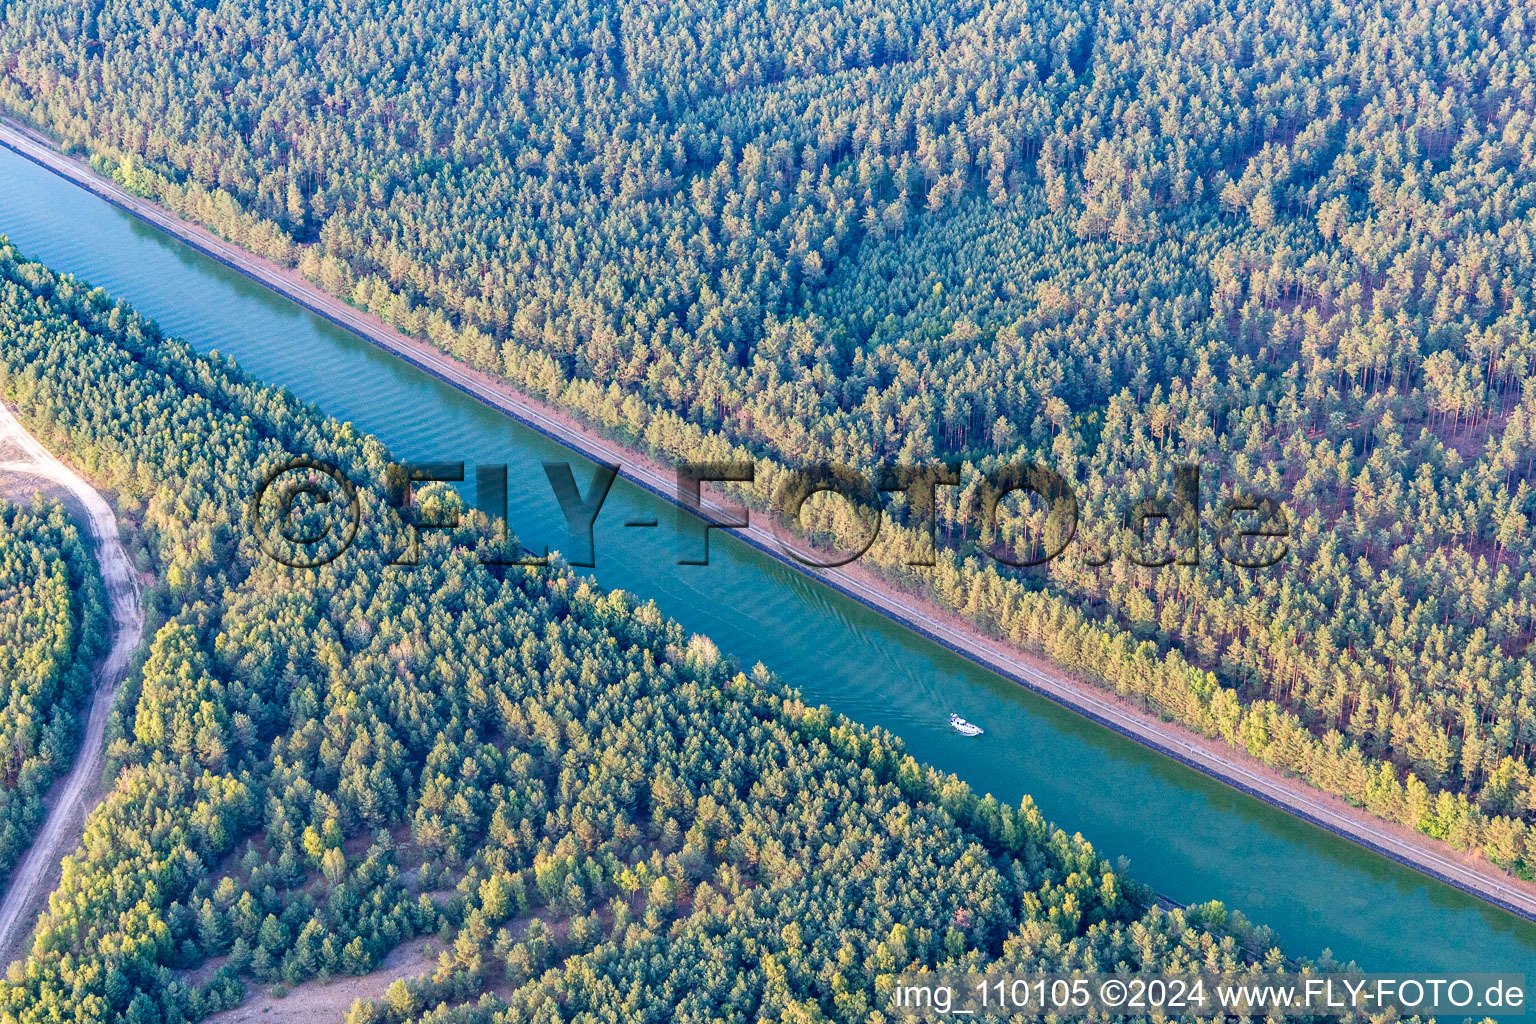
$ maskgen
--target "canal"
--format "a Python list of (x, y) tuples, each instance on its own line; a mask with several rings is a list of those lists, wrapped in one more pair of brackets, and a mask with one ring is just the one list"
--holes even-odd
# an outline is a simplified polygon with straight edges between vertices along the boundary
[[(1182, 903), (1216, 899), (1277, 930), (1292, 955), (1315, 956), (1325, 948), (1372, 971), (1522, 970), (1536, 963), (1536, 926), (1250, 798), (983, 670), (730, 537), (715, 532), (708, 566), (678, 565), (672, 508), (624, 479), (616, 482), (595, 527), (596, 581), (653, 600), (690, 630), (707, 634), (748, 668), (759, 660), (815, 702), (899, 735), (913, 755), (959, 775), (977, 789), (1016, 803), (1026, 793), (1062, 828), (1080, 832), (1111, 859), (1128, 856), (1132, 874)], [(539, 463), (569, 460), (584, 493), (591, 467), (566, 449), (245, 278), (11, 152), (0, 148), (0, 228), (29, 256), (111, 291), (204, 351), (217, 349), (260, 377), (381, 438), (403, 460), (452, 462), (509, 465), (509, 520), (530, 547), (562, 547), (566, 528)], [(986, 727), (985, 737), (967, 740), (947, 727), (951, 710)], [(657, 518), (658, 529), (625, 528), (625, 520)]]

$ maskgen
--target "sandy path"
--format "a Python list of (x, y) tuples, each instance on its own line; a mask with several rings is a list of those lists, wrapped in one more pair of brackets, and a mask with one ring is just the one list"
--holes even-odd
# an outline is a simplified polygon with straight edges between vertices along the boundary
[(355, 1001), (361, 998), (379, 999), (396, 979), (413, 979), (434, 972), (438, 954), (426, 951), (436, 944), (418, 939), (408, 941), (390, 952), (375, 971), (359, 976), (339, 975), (326, 984), (313, 979), (295, 987), (282, 997), (274, 997), (269, 990), (258, 990), (239, 1007), (211, 1015), (203, 1024), (339, 1024)]
[(17, 867), (0, 904), (0, 954), (19, 955), (47, 895), (46, 883), (65, 855), (74, 847), (99, 782), (104, 751), (103, 738), (114, 696), (142, 635), (143, 621), (137, 578), (120, 542), (115, 515), (102, 496), (28, 434), (8, 407), (0, 402), (0, 444), (19, 450), (23, 457), (0, 463), (0, 472), (41, 478), (65, 488), (86, 510), (87, 524), (110, 606), (114, 641), (96, 673), (96, 688), (78, 755), (68, 776), (52, 797), (53, 806), (34, 842)]
[[(1536, 921), (1536, 888), (1507, 877), (1498, 867), (1453, 851), (1448, 845), (1388, 823), (1231, 749), (1225, 749), (1184, 727), (1170, 723), (1019, 650), (980, 634), (975, 628), (920, 597), (904, 593), (856, 564), (837, 569), (810, 570), (786, 555), (784, 540), (775, 532), (756, 524), (733, 532), (738, 538), (972, 661), (1163, 754), (1316, 825), (1528, 919)], [(0, 118), (0, 144), (31, 160), (291, 300), (589, 458), (620, 466), (620, 474), (670, 502), (677, 499), (675, 473), (646, 456), (602, 437), (563, 410), (519, 392), (326, 293), (297, 274), (250, 253), (124, 189), (78, 161), (60, 154), (45, 140), (8, 119)], [(706, 499), (699, 514), (714, 523), (730, 518)]]

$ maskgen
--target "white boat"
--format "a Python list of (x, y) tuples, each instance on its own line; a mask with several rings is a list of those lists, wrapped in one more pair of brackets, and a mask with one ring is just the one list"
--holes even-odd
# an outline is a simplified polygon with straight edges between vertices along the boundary
[(950, 724), (955, 730), (963, 735), (972, 737), (982, 735), (984, 730), (978, 726), (967, 721), (956, 714), (950, 714)]

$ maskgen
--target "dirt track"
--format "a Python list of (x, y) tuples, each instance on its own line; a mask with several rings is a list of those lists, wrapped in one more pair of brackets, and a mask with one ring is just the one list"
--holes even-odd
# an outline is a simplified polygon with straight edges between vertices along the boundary
[(255, 991), (241, 1006), (209, 1016), (203, 1024), (339, 1024), (356, 999), (379, 999), (396, 979), (410, 979), (432, 973), (437, 959), (431, 943), (413, 939), (392, 950), (375, 971), (361, 976), (338, 976), (325, 985), (316, 979), (300, 984), (281, 997), (273, 996), (270, 991)]
[(47, 895), (47, 881), (78, 839), (80, 829), (97, 792), (104, 751), (103, 738), (114, 696), (142, 634), (143, 622), (138, 581), (120, 542), (115, 514), (98, 492), (55, 458), (23, 428), (9, 408), (0, 403), (0, 446), (21, 451), (22, 457), (0, 463), (0, 473), (38, 478), (63, 487), (85, 509), (90, 536), (109, 602), (113, 629), (112, 645), (95, 674), (96, 687), (78, 755), (69, 774), (51, 797), (52, 807), (33, 844), (20, 861), (0, 904), (0, 952), (5, 962), (20, 953)]

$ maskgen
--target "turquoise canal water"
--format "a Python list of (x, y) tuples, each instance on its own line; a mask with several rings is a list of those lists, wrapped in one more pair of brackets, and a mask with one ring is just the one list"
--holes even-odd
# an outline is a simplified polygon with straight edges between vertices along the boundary
[[(901, 736), (913, 754), (1011, 802), (1029, 793), (1052, 821), (1084, 835), (1108, 857), (1127, 856), (1135, 876), (1182, 903), (1216, 898), (1280, 932), (1290, 953), (1312, 957), (1326, 948), (1373, 971), (1526, 970), (1536, 964), (1536, 926), (1274, 809), (1040, 698), (885, 619), (730, 537), (714, 533), (709, 566), (677, 566), (673, 511), (659, 499), (620, 479), (595, 525), (596, 581), (649, 598), (692, 631), (704, 633), (747, 666), (760, 660), (814, 701)], [(591, 468), (566, 449), (239, 275), (7, 150), (0, 149), (0, 229), (33, 258), (107, 289), (200, 348), (233, 356), (249, 371), (382, 438), (398, 459), (465, 462), (470, 480), (476, 464), (509, 465), (509, 520), (529, 545), (564, 546), (565, 526), (539, 462), (569, 459), (584, 493)], [(960, 738), (946, 723), (951, 710), (987, 728), (982, 739)], [(624, 528), (626, 519), (656, 517), (657, 529)]]

